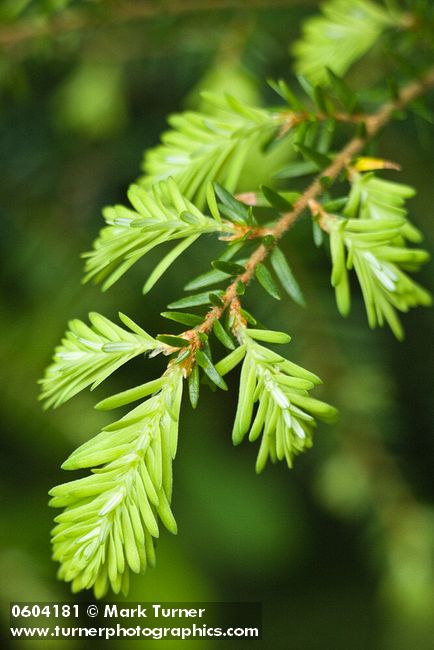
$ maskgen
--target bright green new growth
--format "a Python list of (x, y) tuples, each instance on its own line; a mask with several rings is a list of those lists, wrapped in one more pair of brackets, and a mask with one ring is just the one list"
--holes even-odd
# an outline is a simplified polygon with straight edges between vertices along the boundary
[(331, 281), (335, 288), (337, 304), (340, 312), (344, 316), (348, 314), (350, 307), (350, 296), (348, 270), (354, 268), (362, 290), (370, 327), (374, 328), (377, 324), (382, 325), (387, 322), (398, 339), (403, 339), (403, 330), (395, 310), (406, 312), (411, 307), (419, 305), (427, 306), (431, 304), (430, 294), (409, 277), (402, 269), (407, 268), (414, 270), (430, 259), (426, 251), (418, 249), (409, 249), (395, 244), (403, 237), (403, 219), (393, 219), (369, 221), (359, 220), (332, 219), (327, 221), (330, 232), (330, 243), (332, 255), (333, 268)]
[[(379, 114), (363, 114), (363, 99), (350, 90), (340, 76), (375, 43), (387, 27), (404, 27), (404, 17), (368, 0), (330, 0), (324, 3), (323, 15), (306, 21), (303, 41), (296, 44), (297, 68), (318, 86), (300, 79), (307, 97), (296, 95), (283, 80), (271, 84), (286, 104), (273, 110), (245, 106), (231, 97), (207, 96), (211, 108), (208, 113), (188, 112), (172, 116), (161, 145), (145, 154), (143, 178), (127, 192), (133, 209), (118, 205), (104, 210), (106, 224), (85, 260), (86, 277), (109, 287), (150, 250), (169, 242), (176, 242), (150, 274), (143, 288), (146, 294), (177, 258), (203, 234), (212, 234), (224, 242), (224, 252), (184, 288), (192, 293), (171, 302), (161, 316), (190, 329), (151, 336), (124, 314), (118, 315), (126, 329), (95, 313), (89, 314), (90, 326), (73, 319), (42, 381), (41, 397), (47, 406), (58, 406), (89, 386), (91, 391), (128, 360), (145, 353), (150, 358), (161, 353), (169, 357), (167, 370), (158, 378), (101, 400), (95, 407), (104, 411), (146, 399), (138, 406), (73, 452), (62, 467), (69, 470), (91, 468), (91, 475), (51, 489), (51, 506), (64, 508), (53, 531), (53, 558), (60, 562), (59, 577), (71, 583), (74, 591), (92, 588), (98, 598), (109, 590), (127, 592), (130, 571), (138, 573), (155, 564), (154, 540), (159, 536), (159, 519), (169, 531), (176, 533), (176, 524), (170, 508), (172, 489), (172, 464), (176, 450), (183, 383), (186, 379), (191, 406), (196, 409), (203, 383), (228, 391), (224, 376), (241, 363), (239, 394), (232, 435), (234, 444), (260, 439), (256, 470), (261, 472), (267, 461), (285, 461), (290, 468), (296, 455), (311, 447), (317, 420), (333, 422), (337, 409), (309, 395), (321, 379), (261, 344), (288, 344), (290, 336), (261, 327), (243, 305), (246, 289), (252, 280), (275, 300), (281, 300), (284, 292), (300, 307), (307, 303), (280, 240), (307, 209), (312, 213), (313, 241), (319, 247), (329, 240), (332, 263), (331, 279), (340, 313), (346, 316), (350, 309), (349, 271), (356, 271), (371, 328), (387, 322), (398, 339), (404, 334), (396, 312), (418, 305), (430, 305), (430, 295), (408, 276), (428, 260), (427, 252), (406, 245), (421, 242), (421, 233), (409, 222), (405, 202), (415, 194), (412, 187), (378, 177), (369, 170), (397, 167), (379, 159), (349, 157), (335, 152), (333, 139), (342, 121), (354, 131), (351, 151), (361, 153), (367, 141), (366, 122)], [(280, 182), (320, 173), (303, 194), (295, 187), (254, 187), (247, 194), (235, 195), (248, 156), (262, 146), (285, 138), (289, 158), (275, 174)], [(216, 361), (215, 342), (230, 352)], [(404, 108), (387, 95), (383, 105)], [(334, 192), (334, 181), (339, 180), (339, 195)]]
[(136, 185), (130, 187), (128, 197), (135, 211), (120, 205), (106, 208), (103, 213), (107, 226), (101, 232), (94, 244), (94, 250), (84, 255), (87, 259), (85, 267), (86, 273), (85, 280), (93, 279), (98, 282), (104, 279), (103, 289), (107, 289), (119, 279), (133, 264), (158, 245), (174, 240), (181, 239), (181, 243), (174, 247), (154, 270), (144, 287), (144, 292), (149, 291), (158, 279), (184, 250), (190, 246), (202, 233), (225, 232), (231, 229), (214, 218), (204, 216), (198, 208), (183, 196), (173, 178), (154, 186), (148, 191)]
[(159, 536), (158, 517), (169, 531), (176, 534), (177, 528), (170, 506), (172, 491), (172, 462), (176, 454), (179, 414), (182, 392), (182, 375), (178, 367), (166, 374), (158, 393), (116, 422), (104, 428), (101, 433), (77, 449), (63, 464), (64, 469), (94, 468), (91, 475), (53, 488), (50, 492), (52, 506), (65, 508), (64, 512), (55, 518), (57, 524), (53, 531), (53, 558), (61, 563), (58, 577), (71, 582), (73, 592), (93, 587), (97, 598), (104, 596), (110, 586), (115, 593), (128, 592), (130, 570), (137, 573), (155, 565), (154, 539)]
[(379, 178), (373, 173), (360, 174), (354, 171), (351, 178), (351, 190), (343, 214), (348, 217), (358, 217), (362, 219), (371, 219), (375, 220), (401, 218), (403, 222), (401, 228), (402, 236), (413, 243), (419, 243), (422, 239), (422, 235), (418, 229), (408, 221), (405, 201), (415, 196), (415, 189), (407, 185)]
[(148, 188), (169, 177), (174, 178), (182, 194), (201, 208), (205, 203), (208, 183), (216, 180), (232, 192), (236, 189), (239, 178), (249, 154), (276, 131), (278, 123), (273, 113), (267, 110), (245, 106), (231, 96), (221, 97), (208, 93), (204, 95), (210, 108), (209, 114), (187, 112), (170, 116), (168, 121), (173, 130), (165, 132), (162, 136), (162, 144), (146, 152), (142, 170), (147, 174), (140, 180), (144, 187)]
[[(288, 467), (292, 467), (293, 456), (312, 446), (312, 430), (316, 425), (315, 416), (327, 422), (333, 422), (337, 415), (337, 410), (325, 403), (310, 397), (308, 392), (321, 382), (317, 376), (257, 343), (254, 339), (266, 341), (270, 343), (287, 343), (291, 338), (282, 333), (260, 330), (247, 329), (241, 335), (245, 348), (245, 355), (241, 372), (238, 405), (232, 435), (234, 445), (240, 444), (249, 431), (249, 441), (255, 441), (263, 433), (256, 465), (257, 473), (262, 472), (269, 456), (273, 462), (285, 459)], [(253, 416), (256, 401), (259, 407)]]
[(47, 369), (44, 377), (40, 382), (42, 386), (40, 399), (44, 400), (47, 408), (51, 406), (57, 407), (88, 386), (93, 390), (122, 365), (138, 355), (155, 349), (159, 343), (124, 314), (119, 314), (120, 319), (132, 332), (125, 330), (98, 313), (90, 313), (89, 318), (92, 328), (77, 319), (71, 321), (61, 345), (56, 348), (52, 363)]
[(416, 242), (421, 240), (421, 234), (407, 219), (407, 212), (404, 206), (405, 199), (414, 196), (413, 188), (377, 178), (372, 173), (363, 175), (355, 174), (352, 179), (352, 188), (344, 211), (344, 215), (356, 217), (347, 219), (324, 214), (321, 222), (324, 230), (329, 232), (333, 267), (331, 281), (335, 288), (337, 305), (341, 315), (348, 315), (350, 308), (350, 291), (348, 271), (354, 269), (362, 291), (370, 328), (387, 322), (397, 338), (402, 340), (404, 333), (396, 311), (404, 312), (417, 305), (430, 306), (431, 295), (407, 275), (406, 271), (416, 271), (431, 258), (425, 250), (407, 248), (406, 239)]
[(352, 64), (364, 55), (377, 41), (385, 29), (399, 26), (402, 15), (398, 13), (394, 13), (368, 0), (329, 0), (322, 5), (322, 15), (313, 17), (307, 20), (303, 27), (303, 39), (295, 43), (292, 49), (296, 59), (295, 65), (297, 72), (307, 77), (310, 81), (320, 84), (330, 84), (327, 68), (331, 69), (338, 75), (344, 75)]

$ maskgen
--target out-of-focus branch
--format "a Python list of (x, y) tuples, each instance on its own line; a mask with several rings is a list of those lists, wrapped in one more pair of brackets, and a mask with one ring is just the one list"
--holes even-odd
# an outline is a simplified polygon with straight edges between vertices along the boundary
[(179, 15), (200, 12), (243, 9), (250, 10), (263, 10), (282, 7), (288, 7), (300, 4), (307, 4), (302, 0), (170, 0), (166, 2), (159, 2), (144, 0), (139, 2), (107, 3), (100, 13), (83, 9), (65, 10), (60, 13), (45, 19), (39, 15), (32, 18), (18, 20), (13, 24), (6, 24), (0, 25), (0, 48), (6, 50), (40, 37), (49, 36), (54, 38), (66, 33), (84, 31), (126, 23), (137, 20), (145, 20), (166, 15)]

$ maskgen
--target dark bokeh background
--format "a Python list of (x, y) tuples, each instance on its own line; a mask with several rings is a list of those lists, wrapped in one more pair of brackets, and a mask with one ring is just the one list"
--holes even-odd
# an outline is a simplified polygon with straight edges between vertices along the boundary
[[(67, 455), (112, 417), (93, 410), (95, 400), (158, 375), (162, 361), (133, 362), (93, 395), (85, 392), (55, 412), (43, 412), (37, 400), (37, 382), (69, 320), (95, 309), (113, 319), (121, 309), (154, 334), (169, 328), (159, 315), (169, 301), (179, 297), (194, 268), (204, 272), (218, 245), (209, 238), (194, 247), (145, 299), (141, 295), (142, 280), (160, 254), (150, 255), (105, 295), (93, 286), (81, 286), (81, 252), (89, 248), (101, 225), (101, 206), (125, 199), (126, 186), (138, 176), (142, 152), (157, 143), (168, 113), (199, 104), (198, 88), (232, 92), (246, 101), (263, 102), (272, 96), (264, 80), (270, 77), (291, 77), (288, 45), (299, 32), (301, 18), (317, 7), (317, 2), (229, 2), (175, 3), (34, 2), (9, 0), (0, 6), (0, 112), (1, 308), (1, 473), (2, 495), (0, 556), (2, 636), (6, 637), (9, 601), (72, 600), (68, 586), (57, 582), (48, 544), (53, 512), (47, 508), (47, 489), (72, 477), (58, 468)], [(341, 408), (339, 425), (319, 428), (313, 450), (298, 459), (292, 472), (281, 465), (268, 467), (261, 477), (254, 475), (255, 444), (232, 448), (230, 434), (236, 402), (237, 376), (231, 377), (229, 394), (204, 392), (196, 413), (185, 402), (175, 472), (174, 509), (180, 531), (177, 539), (164, 532), (159, 542), (157, 569), (134, 579), (128, 600), (217, 601), (258, 600), (263, 603), (266, 647), (318, 650), (403, 650), (433, 648), (434, 566), (432, 375), (433, 312), (419, 309), (404, 318), (407, 340), (399, 345), (388, 331), (369, 332), (357, 289), (351, 315), (345, 322), (337, 314), (329, 281), (329, 264), (323, 251), (313, 247), (309, 223), (300, 221), (284, 245), (309, 302), (306, 311), (286, 301), (276, 304), (252, 287), (246, 300), (259, 319), (294, 336), (287, 354), (325, 379), (317, 395)], [(434, 127), (414, 118), (391, 126), (382, 137), (382, 155), (403, 163), (402, 181), (416, 184), (419, 196), (410, 203), (413, 219), (426, 233), (426, 246), (433, 250), (432, 209)], [(372, 71), (358, 65), (351, 80), (356, 87), (372, 79)], [(233, 645), (209, 641), (199, 643), (202, 649)], [(432, 267), (426, 267), (420, 280), (429, 285)], [(68, 647), (87, 648), (85, 643), (70, 641)], [(235, 642), (234, 647), (250, 647), (251, 643)]]

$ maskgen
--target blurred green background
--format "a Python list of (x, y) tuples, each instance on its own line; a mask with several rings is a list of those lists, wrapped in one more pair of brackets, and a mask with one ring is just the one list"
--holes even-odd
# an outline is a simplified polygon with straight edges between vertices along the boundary
[[(93, 409), (93, 403), (111, 393), (158, 376), (163, 361), (132, 362), (92, 395), (85, 392), (57, 411), (43, 412), (37, 400), (37, 382), (69, 320), (95, 309), (113, 319), (121, 309), (154, 334), (171, 328), (159, 315), (168, 302), (180, 296), (193, 268), (204, 272), (218, 244), (210, 238), (194, 247), (144, 300), (140, 286), (160, 253), (145, 259), (105, 295), (93, 286), (81, 286), (81, 252), (88, 250), (102, 223), (100, 213), (103, 205), (125, 201), (126, 186), (138, 176), (143, 150), (157, 143), (168, 113), (200, 105), (200, 88), (229, 92), (250, 103), (276, 102), (264, 80), (271, 77), (291, 78), (290, 42), (298, 35), (302, 18), (318, 8), (318, 2), (264, 1), (115, 2), (52, 0), (4, 0), (0, 7), (0, 131), (1, 289), (1, 473), (2, 493), (0, 558), (2, 636), (6, 648), (9, 601), (72, 601), (68, 585), (57, 582), (48, 544), (53, 513), (47, 506), (48, 488), (73, 477), (59, 468), (68, 454), (112, 418)], [(205, 390), (196, 413), (185, 402), (175, 469), (174, 511), (180, 528), (177, 539), (164, 532), (158, 544), (156, 569), (134, 579), (127, 601), (262, 601), (265, 646), (293, 650), (430, 650), (434, 636), (434, 554), (432, 376), (433, 311), (419, 309), (404, 317), (407, 339), (399, 345), (388, 331), (369, 332), (359, 293), (355, 291), (352, 315), (344, 322), (336, 313), (326, 254), (313, 246), (309, 222), (300, 221), (284, 245), (309, 302), (306, 311), (288, 302), (273, 303), (252, 286), (245, 304), (271, 328), (288, 330), (294, 337), (287, 354), (325, 379), (317, 395), (339, 407), (342, 416), (336, 427), (319, 426), (313, 450), (297, 460), (291, 472), (282, 465), (268, 467), (259, 478), (254, 471), (256, 444), (232, 448), (230, 433), (236, 404), (237, 376), (230, 377), (231, 392), (214, 394)], [(382, 137), (382, 155), (404, 164), (400, 179), (419, 188), (410, 208), (415, 223), (426, 232), (426, 247), (433, 250), (432, 208), (434, 127), (412, 117), (389, 127)], [(369, 85), (381, 71), (358, 65), (350, 78), (354, 87)], [(259, 642), (217, 642), (199, 641), (201, 648), (256, 646)], [(99, 641), (51, 643), (73, 648), (99, 647)], [(419, 279), (429, 287), (432, 268), (428, 265)], [(156, 642), (134, 642), (134, 647), (153, 646)], [(91, 594), (79, 594), (78, 601), (91, 600)], [(251, 163), (261, 170), (261, 159)]]

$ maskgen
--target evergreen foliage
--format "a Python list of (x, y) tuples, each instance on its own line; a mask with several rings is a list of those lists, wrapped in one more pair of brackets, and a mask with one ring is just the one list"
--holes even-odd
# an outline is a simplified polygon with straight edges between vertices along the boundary
[[(290, 468), (296, 455), (312, 446), (317, 421), (334, 422), (337, 409), (309, 395), (320, 381), (316, 375), (261, 344), (286, 344), (291, 337), (260, 325), (244, 306), (244, 293), (254, 279), (273, 299), (282, 300), (282, 290), (300, 307), (307, 303), (280, 241), (303, 213), (311, 212), (315, 244), (322, 246), (329, 238), (332, 266), (331, 279), (340, 313), (346, 316), (350, 309), (349, 271), (354, 269), (361, 288), (370, 327), (388, 323), (398, 339), (404, 334), (396, 312), (431, 303), (430, 295), (408, 275), (428, 260), (426, 251), (410, 246), (421, 241), (421, 233), (408, 219), (405, 202), (415, 194), (412, 187), (382, 178), (376, 171), (391, 168), (383, 159), (359, 158), (367, 144), (389, 120), (434, 86), (434, 71), (419, 70), (414, 82), (390, 97), (389, 90), (379, 91), (380, 101), (376, 109), (349, 88), (342, 76), (389, 28), (405, 28), (404, 14), (369, 0), (327, 0), (321, 16), (306, 20), (303, 39), (295, 47), (302, 91), (294, 91), (283, 80), (271, 84), (286, 104), (277, 108), (248, 107), (229, 96), (207, 95), (209, 112), (187, 112), (171, 116), (160, 146), (145, 153), (143, 177), (127, 192), (133, 209), (118, 205), (104, 209), (105, 226), (85, 259), (86, 280), (102, 281), (106, 290), (154, 247), (178, 241), (153, 269), (143, 288), (148, 293), (162, 275), (202, 234), (217, 234), (225, 249), (218, 259), (210, 260), (211, 268), (191, 280), (186, 287), (187, 295), (170, 303), (161, 316), (188, 328), (173, 334), (162, 333), (153, 338), (124, 315), (119, 315), (127, 330), (92, 312), (89, 326), (74, 319), (42, 381), (41, 397), (47, 406), (57, 406), (87, 387), (95, 388), (125, 362), (143, 353), (167, 355), (169, 364), (162, 377), (100, 401), (96, 408), (109, 409), (149, 398), (75, 451), (63, 465), (65, 469), (91, 468), (92, 474), (52, 489), (51, 506), (64, 508), (53, 531), (54, 559), (60, 562), (59, 577), (71, 582), (74, 591), (93, 587), (98, 598), (108, 590), (128, 592), (129, 571), (140, 572), (155, 564), (154, 540), (159, 534), (158, 519), (174, 534), (177, 528), (170, 507), (172, 491), (172, 462), (175, 457), (183, 382), (187, 381), (191, 406), (196, 408), (202, 383), (225, 390), (229, 389), (223, 377), (242, 362), (238, 403), (233, 429), (233, 444), (261, 439), (256, 467), (260, 473), (268, 460), (285, 460)], [(240, 175), (253, 149), (268, 147), (286, 137), (288, 157), (276, 174), (275, 186), (252, 187), (250, 192), (238, 195)], [(302, 176), (313, 177), (303, 193), (293, 182)], [(216, 361), (215, 341), (230, 352)], [(350, 131), (349, 144), (340, 150), (343, 133)]]

